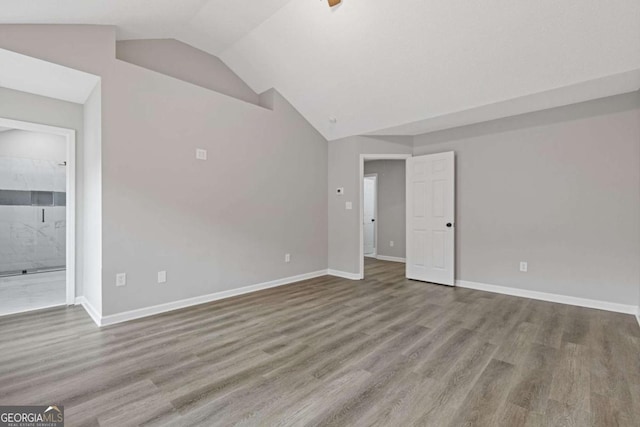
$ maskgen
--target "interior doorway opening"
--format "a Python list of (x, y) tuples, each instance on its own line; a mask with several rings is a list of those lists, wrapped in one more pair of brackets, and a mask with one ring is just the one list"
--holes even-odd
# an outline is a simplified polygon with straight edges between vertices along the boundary
[(75, 131), (66, 129), (0, 118), (0, 315), (5, 315), (70, 304), (75, 301)]
[(390, 262), (398, 263), (397, 268), (404, 269), (406, 246), (405, 242), (406, 236), (406, 159), (412, 156), (408, 154), (378, 154), (368, 155), (361, 155), (360, 172), (360, 278), (364, 279), (367, 271), (374, 272), (381, 263)]

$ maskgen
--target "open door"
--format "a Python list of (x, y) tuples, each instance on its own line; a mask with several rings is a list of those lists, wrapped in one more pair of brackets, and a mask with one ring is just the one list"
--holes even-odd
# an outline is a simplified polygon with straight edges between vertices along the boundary
[(364, 256), (373, 257), (377, 256), (377, 241), (376, 224), (377, 184), (377, 175), (364, 176), (363, 213), (363, 230), (364, 234), (363, 238), (364, 246)]
[(455, 285), (455, 230), (454, 226), (455, 200), (455, 170), (454, 151), (436, 154), (407, 158), (406, 181), (406, 198), (407, 202), (406, 217), (407, 243), (406, 256), (406, 278), (452, 286)]

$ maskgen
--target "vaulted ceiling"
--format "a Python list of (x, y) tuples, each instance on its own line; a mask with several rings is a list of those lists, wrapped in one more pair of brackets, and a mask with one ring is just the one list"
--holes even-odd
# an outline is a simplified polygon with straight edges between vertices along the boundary
[(640, 1), (636, 0), (515, 0), (470, 1), (466, 0), (344, 0), (340, 6), (330, 9), (325, 0), (59, 0), (48, 2), (37, 0), (0, 0), (0, 23), (77, 23), (117, 25), (119, 39), (148, 38), (176, 38), (220, 57), (258, 93), (275, 86), (328, 140), (356, 134), (416, 134), (640, 89)]

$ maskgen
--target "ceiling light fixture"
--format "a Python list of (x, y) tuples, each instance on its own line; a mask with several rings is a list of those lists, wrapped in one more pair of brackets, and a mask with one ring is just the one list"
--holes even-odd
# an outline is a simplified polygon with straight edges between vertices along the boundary
[(341, 0), (328, 0), (329, 6), (332, 7), (336, 6), (341, 3)]

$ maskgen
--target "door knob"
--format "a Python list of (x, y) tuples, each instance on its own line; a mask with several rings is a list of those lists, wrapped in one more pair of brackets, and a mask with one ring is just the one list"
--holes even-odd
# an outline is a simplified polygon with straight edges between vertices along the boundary
[(449, 222), (449, 223), (446, 224), (446, 227), (451, 228), (453, 224)]
[(375, 219), (371, 219), (371, 222), (375, 222)]

